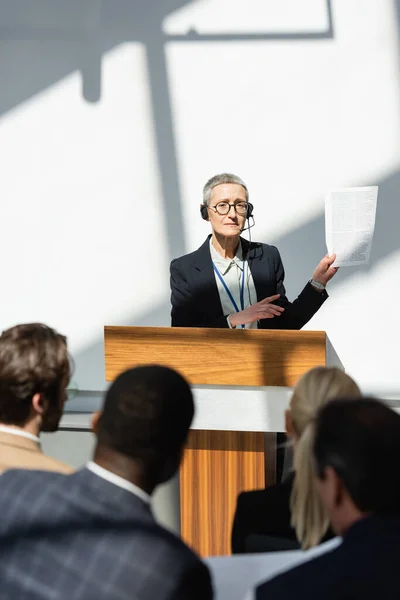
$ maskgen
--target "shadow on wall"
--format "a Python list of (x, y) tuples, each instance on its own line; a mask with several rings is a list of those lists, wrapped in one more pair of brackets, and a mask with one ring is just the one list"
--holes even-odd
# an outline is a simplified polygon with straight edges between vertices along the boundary
[[(192, 32), (181, 36), (165, 36), (162, 31), (162, 23), (169, 14), (188, 4), (190, 0), (105, 0), (71, 0), (67, 3), (62, 0), (37, 0), (33, 3), (28, 0), (0, 0), (0, 44), (7, 44), (5, 52), (0, 52), (0, 81), (7, 84), (0, 87), (0, 117), (23, 102), (77, 70), (81, 70), (83, 85), (82, 92), (87, 102), (97, 102), (101, 96), (101, 61), (103, 55), (124, 42), (139, 41), (146, 47), (152, 106), (164, 205), (164, 214), (170, 259), (186, 252), (182, 233), (180, 188), (172, 120), (170, 92), (168, 85), (165, 45), (168, 41), (210, 41), (295, 40), (331, 39), (334, 35), (330, 0), (325, 0), (329, 19), (329, 29), (320, 33), (236, 35), (198, 35)], [(314, 267), (326, 251), (324, 239), (324, 219), (322, 215), (279, 239), (264, 240), (277, 245), (281, 252), (287, 270), (288, 292), (292, 299), (311, 276)], [(371, 183), (380, 185), (375, 239), (369, 269), (376, 267), (379, 261), (399, 248), (398, 224), (400, 220), (400, 204), (398, 200), (400, 173), (395, 173), (382, 181)], [(96, 381), (103, 362), (103, 331), (99, 331), (98, 339), (75, 356), (78, 369), (92, 372)], [(156, 308), (138, 318), (126, 320), (125, 325), (169, 325), (169, 302), (165, 301)], [(354, 272), (348, 269), (339, 271), (332, 288)], [(399, 13), (400, 0), (395, 4)]]
[(38, 0), (33, 3), (28, 0), (17, 0), (13, 2), (2, 0), (0, 4), (0, 40), (7, 43), (7, 52), (0, 53), (0, 81), (8, 83), (0, 87), (0, 116), (74, 72), (82, 71), (82, 94), (88, 102), (98, 102), (101, 96), (101, 63), (103, 55), (124, 42), (142, 42), (146, 49), (151, 98), (163, 199), (169, 210), (163, 210), (170, 256), (176, 256), (183, 253), (182, 227), (177, 163), (173, 136), (170, 101), (161, 23), (169, 13), (186, 4), (190, 0), (131, 0), (71, 0), (67, 3), (63, 0)]
[(157, 154), (164, 205), (164, 215), (169, 253), (171, 259), (184, 253), (183, 229), (178, 170), (172, 120), (170, 93), (168, 86), (165, 44), (169, 41), (208, 41), (300, 39), (324, 39), (333, 37), (331, 0), (324, 0), (328, 17), (328, 27), (326, 31), (318, 32), (230, 35), (197, 35), (191, 32), (187, 35), (169, 36), (163, 34), (162, 25), (165, 18), (175, 11), (197, 0), (87, 0), (83, 2), (79, 0), (37, 0), (33, 3), (28, 0), (0, 0), (0, 43), (7, 43), (6, 52), (0, 52), (0, 81), (8, 83), (0, 87), (0, 116), (77, 70), (82, 72), (82, 94), (88, 102), (97, 102), (101, 96), (101, 63), (103, 55), (124, 42), (141, 42), (146, 48), (151, 99), (156, 139)]

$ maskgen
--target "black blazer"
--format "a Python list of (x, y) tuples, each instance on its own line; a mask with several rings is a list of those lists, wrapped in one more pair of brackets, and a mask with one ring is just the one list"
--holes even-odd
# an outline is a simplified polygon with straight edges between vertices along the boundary
[[(171, 325), (181, 327), (205, 327), (228, 328), (226, 317), (223, 313), (211, 259), (209, 237), (198, 250), (172, 261), (170, 267), (171, 302), (172, 306), (171, 317)], [(285, 308), (285, 312), (279, 317), (261, 320), (259, 327), (264, 329), (301, 329), (312, 317), (328, 297), (326, 290), (319, 293), (308, 283), (295, 301), (291, 303), (287, 300), (284, 284), (284, 269), (279, 252), (276, 247), (265, 244), (248, 241), (241, 237), (243, 252), (249, 263), (257, 295), (257, 301), (279, 293), (281, 297), (276, 303)]]
[(372, 516), (356, 522), (345, 535), (342, 544), (335, 549), (274, 578), (258, 587), (254, 594), (255, 600), (322, 600), (398, 600), (400, 596), (400, 580), (398, 569), (400, 550), (400, 516)]
[(284, 538), (296, 542), (296, 534), (290, 523), (291, 518), (290, 511), (290, 497), (293, 484), (294, 475), (292, 474), (281, 483), (262, 489), (239, 493), (232, 529), (232, 553), (237, 554), (246, 552), (246, 539), (251, 535), (258, 534)]
[[(292, 473), (283, 481), (275, 485), (262, 489), (243, 492), (239, 494), (232, 529), (232, 554), (246, 553), (246, 542), (250, 536), (261, 535), (284, 539), (293, 542), (297, 541), (295, 530), (291, 525), (290, 498), (294, 480), (294, 473)], [(334, 536), (330, 528), (321, 542), (327, 541)]]

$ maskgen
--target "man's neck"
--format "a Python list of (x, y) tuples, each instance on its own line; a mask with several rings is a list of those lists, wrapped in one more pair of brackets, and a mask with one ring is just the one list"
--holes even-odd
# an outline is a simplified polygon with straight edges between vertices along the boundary
[(124, 455), (110, 448), (98, 445), (96, 449), (92, 461), (98, 465), (133, 484), (150, 495), (153, 493), (157, 483), (146, 481), (142, 474), (141, 470), (135, 461)]
[(335, 529), (337, 534), (343, 536), (345, 535), (347, 531), (351, 529), (353, 525), (365, 518), (371, 515), (365, 512), (361, 512), (351, 501), (348, 506), (337, 521), (338, 521), (337, 527), (333, 529)]
[(226, 259), (232, 259), (235, 257), (239, 244), (239, 236), (231, 237), (225, 237), (213, 232), (211, 242), (216, 252)]

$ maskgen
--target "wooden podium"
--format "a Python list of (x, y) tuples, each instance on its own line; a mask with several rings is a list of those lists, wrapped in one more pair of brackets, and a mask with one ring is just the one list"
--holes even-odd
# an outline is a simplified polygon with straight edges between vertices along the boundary
[[(226, 329), (151, 327), (120, 327), (106, 326), (104, 331), (106, 379), (111, 382), (121, 371), (131, 367), (146, 364), (160, 364), (176, 369), (194, 386), (196, 411), (202, 413), (202, 423), (191, 431), (180, 472), (180, 509), (182, 538), (202, 556), (229, 554), (232, 522), (238, 493), (244, 490), (260, 488), (274, 483), (273, 475), (269, 477), (269, 464), (274, 458), (266, 438), (266, 432), (277, 430), (257, 415), (255, 423), (242, 430), (241, 422), (233, 424), (229, 401), (234, 389), (248, 389), (245, 410), (251, 412), (253, 388), (292, 388), (303, 373), (317, 365), (342, 366), (325, 333), (321, 331), (232, 330)], [(224, 414), (219, 414), (217, 427), (196, 400), (196, 386), (208, 388), (208, 392), (215, 395), (216, 405), (226, 412), (226, 427), (224, 423)], [(277, 408), (283, 413), (287, 403), (281, 401)], [(223, 404), (217, 401), (220, 394), (224, 393)]]

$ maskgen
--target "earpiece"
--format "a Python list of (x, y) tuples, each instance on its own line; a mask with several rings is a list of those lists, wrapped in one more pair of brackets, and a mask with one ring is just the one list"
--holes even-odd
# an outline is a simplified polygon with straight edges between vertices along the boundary
[(200, 212), (202, 219), (207, 220), (208, 220), (208, 209), (206, 204), (202, 204), (200, 207)]
[[(200, 207), (200, 212), (202, 219), (207, 220), (208, 220), (208, 208), (206, 204), (202, 204)], [(249, 201), (247, 209), (246, 219), (253, 217), (253, 213), (254, 207)]]

